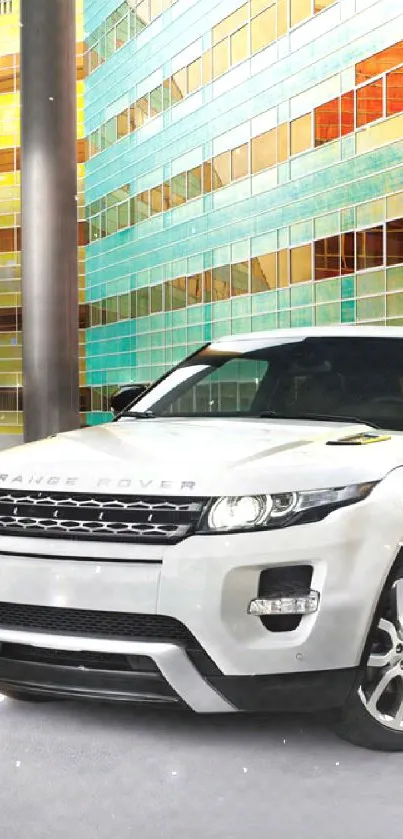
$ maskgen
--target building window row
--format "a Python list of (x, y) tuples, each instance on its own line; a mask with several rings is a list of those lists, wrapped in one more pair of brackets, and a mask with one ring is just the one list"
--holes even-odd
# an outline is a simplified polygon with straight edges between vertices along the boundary
[(156, 285), (143, 287), (128, 293), (104, 299), (89, 305), (89, 326), (97, 326), (174, 310), (198, 304), (219, 301), (247, 294), (256, 294), (314, 280), (319, 281), (327, 278), (350, 275), (365, 270), (403, 264), (403, 219), (399, 218), (366, 230), (348, 232), (289, 249), (273, 252), (234, 264), (228, 264), (189, 276), (185, 276)]

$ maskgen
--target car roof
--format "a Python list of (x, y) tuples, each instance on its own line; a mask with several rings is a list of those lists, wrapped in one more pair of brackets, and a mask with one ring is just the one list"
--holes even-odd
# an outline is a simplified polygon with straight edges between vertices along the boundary
[(228, 342), (235, 343), (239, 341), (248, 341), (252, 340), (262, 341), (267, 340), (268, 342), (279, 339), (312, 338), (331, 338), (336, 337), (361, 338), (398, 338), (403, 339), (403, 327), (375, 326), (366, 326), (343, 325), (339, 326), (298, 328), (271, 330), (223, 336), (212, 341), (215, 345)]

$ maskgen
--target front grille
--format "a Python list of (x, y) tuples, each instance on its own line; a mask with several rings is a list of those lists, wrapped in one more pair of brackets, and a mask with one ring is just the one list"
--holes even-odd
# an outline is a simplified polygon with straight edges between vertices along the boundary
[(113, 639), (123, 639), (174, 642), (190, 648), (199, 648), (198, 643), (187, 628), (179, 621), (169, 616), (114, 612), (28, 605), (24, 604), (0, 602), (0, 627), (6, 629), (50, 633), (60, 635), (99, 637)]
[(0, 494), (0, 534), (18, 535), (40, 537), (61, 537), (65, 539), (153, 542), (159, 544), (176, 543), (194, 532), (204, 506), (204, 500), (199, 498), (95, 495), (38, 492), (34, 491), (3, 490)]
[(124, 672), (158, 672), (157, 666), (151, 658), (144, 656), (128, 656), (103, 652), (81, 651), (69, 651), (34, 647), (26, 645), (5, 643), (1, 645), (0, 658), (14, 661), (29, 662), (68, 667)]

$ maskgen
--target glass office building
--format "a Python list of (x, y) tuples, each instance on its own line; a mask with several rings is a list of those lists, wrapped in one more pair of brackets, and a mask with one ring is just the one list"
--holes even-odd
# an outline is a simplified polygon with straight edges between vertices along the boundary
[[(202, 343), (223, 334), (288, 327), (340, 324), (403, 324), (403, 40), (403, 6), (395, 0), (169, 0), (78, 0), (77, 41), (81, 387), (81, 405), (84, 419), (93, 424), (108, 418), (109, 395), (122, 383), (152, 381)], [(21, 428), (21, 324), (20, 289), (18, 0), (0, 0), (0, 430)]]
[(91, 323), (86, 333), (87, 384), (91, 390), (91, 423), (105, 419), (110, 392), (120, 383), (151, 381), (203, 342), (230, 332), (351, 323), (403, 325), (403, 41), (395, 42), (403, 32), (403, 7), (395, 0), (140, 0), (85, 0), (86, 57), (85, 106), (86, 156), (85, 197), (89, 244), (86, 248), (86, 295)]

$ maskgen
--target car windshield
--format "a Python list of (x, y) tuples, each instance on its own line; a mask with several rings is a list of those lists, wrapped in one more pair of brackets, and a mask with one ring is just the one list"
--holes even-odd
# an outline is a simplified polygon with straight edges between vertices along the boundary
[(246, 340), (242, 339), (208, 345), (183, 363), (152, 388), (135, 406), (136, 415), (147, 412), (148, 416), (193, 417), (274, 417), (294, 419), (354, 419), (384, 428), (403, 430), (403, 340), (393, 338), (317, 337), (260, 340), (252, 337)]

